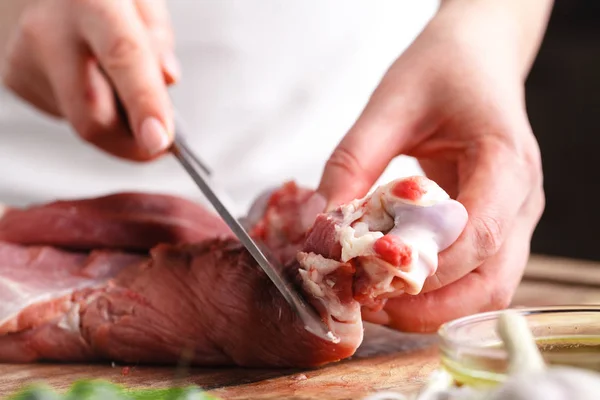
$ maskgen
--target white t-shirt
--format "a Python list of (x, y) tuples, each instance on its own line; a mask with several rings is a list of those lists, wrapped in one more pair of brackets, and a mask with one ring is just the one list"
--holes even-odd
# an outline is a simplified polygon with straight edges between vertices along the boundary
[[(176, 38), (176, 52), (182, 64), (182, 80), (171, 92), (175, 106), (184, 118), (190, 134), (189, 143), (215, 172), (215, 177), (236, 203), (238, 213), (246, 209), (259, 192), (292, 178), (301, 184), (316, 187), (328, 156), (359, 115), (370, 95), (389, 66), (415, 38), (438, 8), (438, 0), (295, 0), (168, 0)], [(49, 119), (1, 88), (0, 96), (0, 203), (23, 205), (57, 199), (91, 197), (121, 191), (144, 191), (177, 194), (200, 202), (205, 200), (191, 180), (173, 158), (168, 156), (152, 163), (138, 164), (117, 159), (83, 143), (65, 122)], [(381, 181), (421, 172), (413, 159), (400, 158), (390, 166)]]

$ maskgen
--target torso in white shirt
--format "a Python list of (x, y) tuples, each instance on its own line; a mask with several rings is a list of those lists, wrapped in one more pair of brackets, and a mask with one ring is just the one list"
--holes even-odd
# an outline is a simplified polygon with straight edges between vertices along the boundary
[[(186, 121), (192, 146), (215, 172), (215, 177), (237, 203), (239, 211), (244, 210), (260, 191), (291, 179), (313, 188), (317, 185), (326, 159), (358, 116), (373, 90), (391, 63), (412, 41), (437, 9), (438, 1), (378, 0), (300, 0), (283, 2), (279, 0), (168, 0), (177, 42), (176, 52), (182, 64), (182, 81), (170, 91), (175, 105)], [(52, 120), (38, 113), (2, 89), (0, 93), (0, 167), (4, 174), (0, 182), (0, 202), (22, 205), (62, 198), (90, 197), (121, 191), (142, 191), (170, 193), (201, 201), (202, 197), (189, 178), (170, 156), (149, 164), (131, 163), (116, 159), (82, 143), (65, 123)], [(381, 181), (420, 172), (413, 159), (401, 158), (390, 166)]]

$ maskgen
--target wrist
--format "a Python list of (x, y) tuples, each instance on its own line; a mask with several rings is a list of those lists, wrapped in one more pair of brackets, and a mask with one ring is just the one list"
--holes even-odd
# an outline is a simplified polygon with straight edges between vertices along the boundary
[(505, 59), (507, 68), (514, 68), (516, 73), (524, 80), (528, 73), (538, 51), (545, 32), (554, 0), (537, 0), (533, 1), (511, 0), (441, 0), (441, 5), (431, 24), (443, 30), (448, 34), (472, 47), (477, 51), (484, 54), (492, 52), (496, 53), (495, 58), (499, 55)]

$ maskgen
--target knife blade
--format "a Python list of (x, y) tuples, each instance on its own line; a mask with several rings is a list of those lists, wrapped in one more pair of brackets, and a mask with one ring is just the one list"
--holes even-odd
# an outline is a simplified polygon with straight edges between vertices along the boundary
[(194, 162), (198, 159), (185, 143), (176, 120), (176, 128), (174, 141), (171, 151), (176, 158), (218, 213), (273, 283), (288, 303), (301, 319), (306, 330), (323, 339), (335, 343), (339, 342), (339, 338), (334, 335), (318, 315), (315, 310), (310, 307), (305, 300), (282, 275), (279, 263), (269, 252), (265, 246), (260, 247), (251, 237), (240, 223), (231, 213), (221, 200), (218, 195), (205, 171), (205, 167), (199, 164), (199, 168), (194, 168)]
[[(210, 183), (211, 171), (187, 145), (185, 141), (183, 121), (177, 110), (174, 109), (175, 130), (174, 141), (171, 148), (171, 152), (187, 172), (215, 209), (240, 241), (267, 275), (302, 321), (306, 330), (326, 341), (338, 343), (341, 339), (334, 335), (318, 315), (296, 291), (284, 279), (281, 273), (281, 268), (276, 268), (278, 261), (272, 256), (268, 259), (265, 253), (270, 255), (268, 249), (263, 246), (263, 252), (245, 230), (241, 224), (225, 206)], [(126, 125), (130, 126), (127, 114), (117, 92), (113, 89), (113, 93), (119, 114)], [(109, 82), (108, 75), (104, 74)]]

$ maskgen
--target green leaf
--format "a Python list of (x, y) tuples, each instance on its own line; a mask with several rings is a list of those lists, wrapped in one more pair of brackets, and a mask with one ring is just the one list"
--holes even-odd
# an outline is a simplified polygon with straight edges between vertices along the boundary
[(127, 394), (130, 399), (139, 400), (218, 400), (214, 397), (206, 394), (196, 387), (190, 387), (186, 388), (175, 388), (165, 389), (143, 390), (128, 391)]
[(38, 384), (34, 385), (28, 386), (23, 389), (15, 394), (11, 395), (7, 400), (61, 400), (59, 395), (58, 395), (49, 389)]
[(105, 381), (95, 380), (88, 380), (86, 381), (78, 381), (73, 384), (70, 390), (64, 398), (67, 400), (126, 400), (127, 398), (120, 387)]
[(45, 386), (35, 385), (27, 387), (16, 394), (9, 398), (9, 400), (218, 400), (216, 397), (205, 394), (202, 390), (194, 386), (183, 388), (153, 389), (124, 389), (119, 386), (106, 381), (98, 380), (82, 380), (74, 383), (66, 394), (62, 396), (57, 394)]

